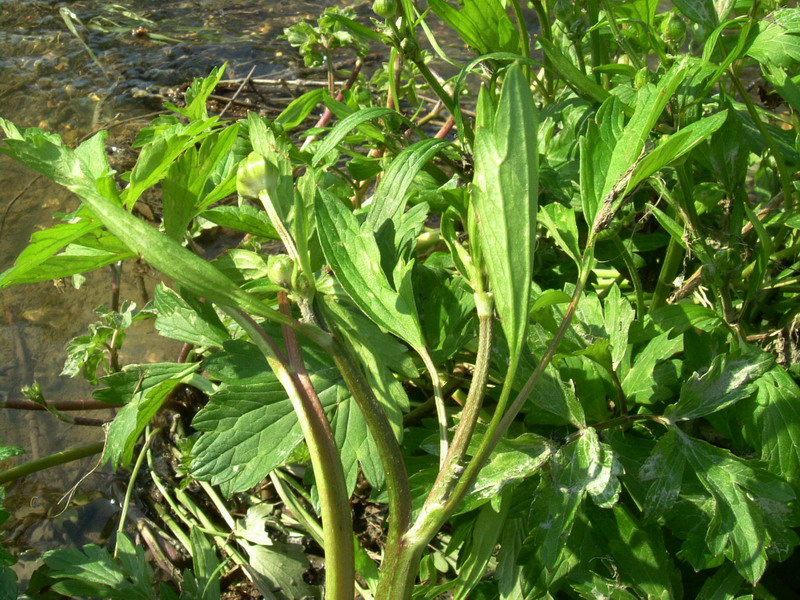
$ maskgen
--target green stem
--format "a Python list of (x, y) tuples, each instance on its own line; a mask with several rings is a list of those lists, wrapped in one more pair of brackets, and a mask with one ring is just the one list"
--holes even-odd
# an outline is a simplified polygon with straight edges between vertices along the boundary
[[(530, 46), (530, 38), (519, 0), (512, 0), (511, 4), (515, 19), (516, 26), (520, 39), (520, 43), (522, 56), (529, 59), (531, 57)], [(530, 65), (526, 64), (523, 67), (523, 72), (527, 80), (530, 80)]]
[(63, 451), (35, 460), (26, 463), (2, 472), (0, 472), (0, 485), (13, 481), (39, 471), (60, 465), (65, 464), (90, 456), (97, 454), (103, 451), (105, 445), (101, 442), (95, 443)]
[[(319, 400), (309, 383), (295, 372), (291, 372), (284, 363), (276, 357), (274, 344), (257, 323), (245, 313), (237, 311), (229, 311), (230, 316), (243, 328), (267, 359), (268, 363), (288, 394), (301, 426), (308, 448), (319, 493), (325, 542), (324, 546), (326, 565), (326, 597), (330, 600), (352, 600), (354, 593), (355, 564), (354, 559), (352, 517), (342, 464), (330, 425)], [(297, 340), (286, 333), (295, 331), (287, 327), (284, 332), (287, 337), (287, 349), (297, 345)]]
[[(464, 469), (463, 464), (467, 449), (474, 433), (483, 402), (489, 371), (493, 332), (492, 297), (484, 293), (482, 301), (478, 298), (479, 314), (479, 339), (474, 371), (466, 401), (449, 451), (436, 480), (425, 502), (425, 506), (439, 504), (448, 496)], [(481, 306), (488, 307), (488, 310), (481, 310)]]
[(389, 518), (387, 548), (397, 543), (410, 524), (411, 514), (411, 504), (408, 477), (400, 446), (383, 408), (376, 398), (352, 355), (335, 336), (330, 350), (330, 354), (365, 419), (369, 431), (377, 447), (382, 466), (385, 473), (389, 508)]
[(551, 361), (569, 327), (586, 283), (594, 265), (593, 245), (595, 240), (593, 234), (588, 241), (579, 279), (560, 326), (536, 368), (507, 411), (497, 409), (477, 450), (463, 474), (447, 498), (438, 502), (426, 502), (412, 528), (406, 533), (387, 564), (385, 558), (384, 569), (394, 570), (393, 588), (384, 590), (380, 587), (375, 600), (406, 600), (410, 597), (419, 561), (426, 546), (453, 513), (472, 485), (494, 449), (526, 401), (533, 388)]
[(439, 434), (440, 467), (444, 465), (445, 459), (448, 453), (448, 422), (446, 410), (442, 393), (442, 388), (438, 371), (426, 347), (418, 351), (429, 374), (432, 382)]
[(638, 53), (634, 52), (632, 48), (621, 32), (614, 16), (614, 11), (609, 0), (601, 0), (611, 32), (619, 46), (623, 49), (637, 70), (641, 69), (645, 66)]
[[(127, 514), (135, 485), (135, 483), (153, 438), (160, 431), (160, 427), (156, 429), (148, 432), (142, 447), (139, 453), (130, 476), (122, 507), (117, 530), (118, 535), (122, 534), (124, 530)], [(116, 559), (118, 546), (115, 545), (114, 554)]]

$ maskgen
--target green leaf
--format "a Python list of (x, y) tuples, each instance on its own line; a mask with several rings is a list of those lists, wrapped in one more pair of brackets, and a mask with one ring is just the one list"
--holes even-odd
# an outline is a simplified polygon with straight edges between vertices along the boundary
[(683, 349), (683, 338), (679, 336), (671, 340), (667, 332), (651, 340), (644, 349), (636, 355), (633, 365), (621, 381), (622, 388), (630, 402), (638, 404), (650, 404), (670, 397), (671, 393), (666, 385), (673, 382), (664, 377), (659, 377), (658, 364), (664, 365), (671, 356)]
[(637, 521), (628, 509), (622, 504), (616, 504), (611, 511), (591, 510), (588, 515), (593, 528), (597, 533), (602, 545), (607, 549), (615, 573), (619, 574), (621, 582), (639, 591), (643, 598), (655, 600), (671, 600), (679, 596), (679, 591), (674, 588), (672, 573), (675, 569), (667, 550), (661, 529), (656, 526), (645, 526)]
[(709, 30), (713, 29), (719, 24), (718, 15), (715, 9), (713, 0), (675, 0), (674, 3), (677, 9), (691, 20), (702, 25)]
[(468, 600), (469, 595), (483, 577), (490, 559), (493, 555), (509, 511), (511, 504), (512, 490), (507, 490), (499, 496), (499, 507), (488, 504), (483, 506), (474, 520), (470, 539), (465, 548), (459, 554), (459, 566), (453, 593), (454, 600)]
[(626, 189), (626, 194), (642, 181), (677, 159), (686, 154), (720, 128), (727, 118), (727, 109), (702, 119), (691, 124), (671, 135), (643, 158), (634, 169)]
[(336, 124), (334, 127), (322, 141), (317, 148), (311, 160), (311, 165), (315, 167), (331, 152), (335, 149), (350, 131), (369, 121), (374, 119), (391, 115), (395, 118), (405, 119), (400, 114), (393, 110), (387, 108), (377, 107), (369, 107), (357, 111), (349, 115)]
[[(608, 91), (574, 65), (571, 60), (562, 53), (555, 44), (543, 36), (539, 36), (537, 40), (542, 47), (545, 55), (556, 71), (578, 95), (597, 102), (604, 102), (610, 95)], [(626, 113), (629, 111), (624, 107)]]
[(431, 138), (416, 143), (405, 149), (393, 159), (378, 185), (369, 208), (366, 222), (370, 224), (374, 231), (379, 232), (386, 221), (396, 221), (403, 212), (405, 207), (406, 195), (417, 175), (433, 157), (445, 146), (449, 144), (446, 140)]
[(766, 63), (785, 68), (790, 68), (800, 61), (800, 17), (796, 8), (785, 8), (772, 13), (769, 20), (763, 19), (758, 22), (758, 33), (746, 53), (762, 63)]
[(77, 222), (61, 224), (54, 227), (33, 233), (30, 243), (19, 255), (13, 267), (0, 274), (0, 287), (6, 287), (15, 283), (22, 283), (28, 281), (41, 281), (36, 270), (45, 262), (70, 243), (99, 228), (101, 224), (94, 220), (81, 220)]
[(198, 346), (214, 346), (221, 347), (231, 336), (220, 320), (212, 306), (194, 299), (187, 300), (163, 284), (159, 284), (155, 290), (154, 299), (157, 315), (155, 326), (162, 336)]
[(687, 75), (688, 69), (688, 61), (678, 60), (661, 79), (657, 86), (647, 85), (638, 91), (635, 111), (618, 138), (609, 161), (603, 184), (597, 199), (602, 202), (613, 201), (605, 208), (613, 211), (613, 206), (621, 201), (625, 194), (623, 192), (617, 199), (608, 197), (628, 175), (630, 169), (637, 163), (645, 143), (667, 104)]
[[(504, 439), (500, 442), (486, 465), (480, 472), (467, 497), (458, 508), (458, 513), (468, 512), (485, 503), (497, 499), (505, 488), (537, 473), (553, 454), (553, 445), (545, 438), (531, 433), (527, 433), (511, 439)], [(476, 450), (481, 437), (476, 435), (471, 442), (471, 452)]]
[[(340, 302), (330, 295), (324, 295), (325, 318), (334, 323), (339, 330), (349, 332), (343, 339), (364, 367), (364, 373), (373, 392), (385, 411), (397, 438), (401, 441), (403, 434), (403, 414), (410, 409), (410, 402), (404, 387), (391, 370), (405, 378), (418, 378), (419, 374), (410, 357), (406, 347), (391, 336), (386, 334), (372, 321), (362, 314)], [(374, 472), (381, 482), (382, 473)], [(370, 479), (375, 486), (377, 482)], [(369, 479), (371, 474), (365, 473)]]
[(151, 187), (166, 177), (175, 160), (185, 151), (201, 141), (211, 133), (211, 129), (202, 129), (201, 124), (196, 124), (157, 138), (143, 147), (130, 174), (129, 184), (122, 194), (125, 206), (130, 210), (144, 191)]
[[(192, 422), (193, 428), (204, 433), (195, 444), (190, 468), (194, 477), (223, 487), (223, 491), (229, 494), (250, 488), (267, 476), (270, 471), (283, 464), (303, 438), (301, 427), (283, 387), (270, 371), (257, 377), (237, 380), (222, 385), (211, 397), (207, 405), (197, 413)], [(311, 378), (323, 406), (331, 406), (337, 402), (338, 387), (330, 372), (313, 374)]]
[(338, 401), (336, 413), (331, 424), (336, 442), (340, 450), (340, 456), (345, 475), (347, 494), (352, 494), (357, 481), (359, 462), (362, 466), (366, 477), (374, 486), (379, 487), (383, 482), (383, 474), (377, 447), (370, 434), (365, 420), (354, 399), (348, 395)]
[(544, 372), (535, 385), (529, 397), (529, 402), (539, 410), (529, 412), (525, 421), (534, 423), (541, 422), (542, 416), (538, 411), (545, 411), (561, 419), (566, 423), (570, 423), (579, 428), (586, 427), (586, 418), (582, 406), (577, 398), (573, 381), (563, 382), (556, 368), (552, 364), (547, 366)]
[(712, 495), (716, 504), (716, 510), (706, 536), (709, 551), (718, 556), (723, 553), (734, 563), (739, 573), (748, 581), (754, 584), (761, 578), (767, 563), (766, 551), (770, 542), (770, 536), (765, 526), (764, 507), (769, 506), (759, 497), (767, 492), (773, 501), (787, 502), (795, 497), (792, 491), (780, 488), (780, 481), (758, 486), (759, 473), (742, 460), (735, 457), (727, 451), (698, 440), (692, 439), (676, 429), (681, 447), (687, 461), (703, 485)]
[(687, 242), (684, 238), (684, 228), (677, 223), (672, 217), (665, 213), (656, 206), (651, 204), (647, 204), (647, 208), (653, 215), (662, 227), (670, 236), (674, 240), (685, 250), (687, 249)]
[(227, 62), (221, 66), (214, 68), (206, 78), (196, 78), (186, 91), (185, 96), (186, 108), (180, 108), (170, 103), (166, 103), (168, 107), (175, 112), (184, 116), (191, 120), (195, 121), (208, 118), (206, 106), (207, 99), (213, 92), (222, 77), (227, 67)]
[(193, 574), (196, 579), (197, 586), (203, 593), (197, 600), (217, 600), (221, 595), (218, 566), (220, 565), (220, 561), (206, 536), (196, 527), (192, 527), (190, 532), (191, 552), (193, 567)]
[(18, 598), (19, 586), (16, 573), (13, 570), (6, 566), (0, 566), (0, 597), (4, 600), (15, 600)]
[(613, 285), (604, 302), (604, 314), (605, 328), (609, 335), (611, 349), (612, 369), (617, 369), (628, 351), (628, 335), (629, 329), (635, 318), (635, 312), (628, 300), (623, 298), (617, 285)]
[(762, 72), (766, 80), (774, 87), (776, 92), (796, 111), (800, 111), (800, 86), (791, 78), (787, 72), (782, 69), (768, 63), (763, 65)]
[(321, 188), (316, 200), (316, 210), (317, 230), (325, 258), (333, 270), (338, 280), (357, 306), (377, 324), (409, 343), (414, 349), (422, 349), (424, 345), (416, 308), (391, 286), (385, 274), (381, 269), (381, 256), (375, 239), (368, 227), (362, 228), (351, 211), (338, 198)]
[(581, 259), (581, 253), (574, 209), (558, 203), (552, 203), (541, 207), (538, 214), (539, 219), (558, 246), (579, 266)]
[[(174, 388), (197, 370), (199, 365), (190, 363), (173, 365), (164, 364), (158, 365), (159, 371), (157, 375), (147, 374), (152, 365), (145, 367), (139, 365), (127, 366), (123, 372), (103, 378), (103, 383), (111, 383), (112, 378), (118, 381), (122, 379), (127, 383), (133, 381), (133, 376), (137, 377), (135, 386), (126, 405), (119, 411), (108, 429), (106, 444), (103, 455), (103, 460), (109, 460), (115, 470), (120, 466), (127, 466), (131, 463), (136, 443), (146, 426), (155, 415)], [(170, 370), (174, 371), (171, 378), (164, 377)]]
[(536, 529), (533, 538), (543, 564), (549, 569), (555, 566), (572, 528), (582, 500), (587, 493), (592, 495), (596, 504), (607, 509), (616, 503), (620, 489), (618, 475), (623, 471), (610, 447), (600, 442), (594, 428), (584, 429), (579, 439), (560, 448), (550, 462), (549, 476), (543, 476), (543, 484), (534, 500), (533, 513), (540, 516), (541, 520)]
[(311, 113), (318, 104), (322, 101), (325, 92), (325, 88), (318, 88), (305, 93), (293, 100), (275, 119), (275, 123), (282, 125), (285, 131), (289, 131), (300, 125)]
[[(84, 546), (82, 551), (76, 548), (61, 549), (47, 552), (43, 555), (43, 561), (51, 570), (50, 576), (60, 580), (61, 589), (93, 590), (95, 594), (100, 595), (104, 598), (119, 600), (156, 600), (152, 586), (152, 573), (145, 563), (143, 549), (134, 547), (124, 534), (119, 534), (118, 539), (120, 550), (126, 561), (115, 561), (105, 549), (92, 544)], [(134, 566), (134, 572), (125, 572), (124, 566)], [(80, 584), (75, 587), (67, 584)]]
[(226, 160), (238, 135), (238, 124), (225, 129), (221, 132), (212, 134), (205, 138), (199, 148), (191, 147), (170, 166), (166, 177), (162, 183), (163, 197), (163, 220), (166, 233), (174, 239), (181, 241), (185, 235), (187, 226), (200, 210), (214, 201), (230, 194), (235, 190), (235, 170), (233, 162)]
[(677, 499), (681, 488), (685, 459), (675, 429), (671, 429), (665, 435), (661, 436), (646, 461), (642, 466), (639, 472), (640, 481), (652, 482), (648, 488), (643, 507), (645, 524), (658, 519), (671, 509)]
[(594, 119), (588, 123), (586, 135), (579, 140), (580, 156), (580, 187), (584, 219), (588, 225), (592, 225), (603, 198), (602, 194), (612, 155), (624, 128), (624, 112), (622, 102), (615, 96), (611, 96), (600, 106)]
[(248, 564), (244, 567), (249, 577), (254, 583), (259, 592), (267, 598), (274, 598), (278, 600), (296, 600), (302, 598), (314, 598), (319, 597), (319, 590), (305, 582), (304, 575), (309, 569), (309, 563), (302, 546), (298, 544), (277, 543), (270, 546), (247, 546)]
[(718, 355), (704, 373), (695, 373), (682, 385), (679, 401), (665, 410), (665, 416), (674, 422), (698, 418), (723, 409), (751, 395), (756, 389), (753, 383), (773, 366), (774, 362), (770, 355), (750, 347), (746, 347), (730, 353)]
[(796, 490), (800, 490), (800, 389), (789, 374), (777, 366), (755, 381), (756, 388), (755, 405), (748, 404), (742, 408), (747, 411), (745, 419), (754, 421), (757, 434), (755, 441), (769, 470), (790, 482)]
[(494, 299), (511, 355), (515, 361), (524, 343), (529, 308), (534, 236), (536, 221), (538, 186), (538, 154), (536, 135), (538, 118), (528, 82), (517, 63), (508, 69), (496, 112), (491, 105), (487, 89), (483, 89), (479, 98), (478, 117), (474, 146), (475, 168), (472, 197), (477, 218), (480, 241)]
[(519, 34), (506, 13), (506, 5), (499, 0), (462, 0), (461, 5), (461, 10), (457, 10), (442, 0), (429, 0), (429, 5), (440, 18), (449, 26), (456, 31), (464, 42), (480, 54), (485, 54), (493, 52), (518, 52), (520, 48)]
[[(0, 445), (0, 462), (7, 460), (13, 457), (22, 455), (26, 452), (22, 449), (17, 447), (11, 446), (6, 446)], [(2, 505), (0, 502), (0, 508)]]
[(717, 569), (711, 577), (707, 578), (701, 589), (699, 591), (696, 600), (734, 600), (738, 591), (741, 589), (743, 580), (731, 563), (725, 563)]
[(270, 239), (278, 239), (278, 235), (264, 211), (247, 204), (243, 204), (239, 207), (225, 206), (220, 206), (202, 212), (199, 216), (220, 226)]

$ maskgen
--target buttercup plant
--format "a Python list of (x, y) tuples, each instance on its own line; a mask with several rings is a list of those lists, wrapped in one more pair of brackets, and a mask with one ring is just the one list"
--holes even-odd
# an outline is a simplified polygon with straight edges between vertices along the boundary
[[(206, 103), (223, 69), (191, 85), (184, 108), (146, 128), (138, 162), (121, 178), (107, 164), (102, 131), (72, 150), (53, 134), (0, 121), (6, 135), (1, 151), (72, 191), (82, 204), (71, 220), (44, 231), (0, 280), (5, 285), (66, 276), (137, 255), (173, 282), (158, 289), (152, 307), (160, 334), (192, 345), (194, 361), (126, 366), (102, 379), (96, 397), (122, 406), (109, 430), (103, 457), (115, 467), (143, 468), (154, 438), (162, 438), (186, 467), (174, 492), (149, 468), (167, 503), (156, 508), (170, 534), (194, 559), (192, 570), (160, 588), (159, 597), (219, 597), (221, 571), (237, 563), (265, 597), (396, 600), (450, 598), (646, 598), (779, 597), (787, 588), (772, 574), (797, 546), (800, 420), (795, 368), (769, 341), (781, 338), (794, 356), (798, 252), (796, 116), (799, 10), (745, 2), (678, 2), (661, 14), (653, 2), (532, 2), (542, 30), (532, 38), (519, 0), (429, 0), (425, 13), (414, 1), (376, 2), (372, 29), (337, 10), (325, 15), (326, 28), (350, 35), (359, 54), (368, 41), (389, 44), (389, 83), (378, 93), (359, 72), (339, 99), (309, 91), (272, 122), (254, 113), (235, 124), (207, 114)], [(99, 547), (55, 551), (44, 557), (56, 594), (119, 597), (98, 575), (98, 564), (119, 576), (118, 588), (157, 597), (143, 555), (121, 534), (116, 559)], [(289, 543), (272, 549), (271, 521), (248, 492), (267, 479), (293, 523), (324, 549), (324, 592), (305, 582)], [(211, 221), (247, 234), (241, 246), (210, 262), (189, 249), (195, 220)], [(169, 434), (149, 426), (179, 384), (203, 393), (192, 418)], [(450, 59), (429, 28), (434, 14), (477, 55), (466, 65)], [(145, 189), (160, 187), (164, 203), (161, 226), (144, 223), (130, 212)], [(322, 100), (333, 125), (299, 145), (292, 131)], [(352, 506), (379, 506), (379, 533), (370, 541), (354, 525)], [(772, 113), (749, 94), (745, 78), (763, 79), (786, 104)], [(449, 80), (441, 79), (424, 41), (459, 72)], [(220, 516), (209, 519), (186, 488), (197, 485)], [(76, 248), (94, 248), (96, 259), (69, 262)], [(463, 91), (470, 76), (481, 84), (473, 104)], [(235, 517), (230, 498), (246, 503), (246, 518)], [(280, 241), (280, 255), (266, 255), (266, 241)]]

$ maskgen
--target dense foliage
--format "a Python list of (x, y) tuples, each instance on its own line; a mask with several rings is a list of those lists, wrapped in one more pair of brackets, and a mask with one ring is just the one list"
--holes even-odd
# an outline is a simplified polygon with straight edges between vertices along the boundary
[[(790, 598), (799, 591), (778, 575), (796, 546), (800, 484), (800, 391), (796, 379), (800, 220), (797, 189), (800, 34), (800, 10), (759, 0), (676, 0), (665, 13), (654, 0), (533, 1), (527, 9), (517, 0), (377, 1), (371, 23), (338, 9), (286, 31), (309, 65), (327, 64), (331, 87), (300, 96), (273, 122), (254, 113), (236, 123), (209, 114), (206, 102), (222, 75), (222, 68), (187, 89), (185, 102), (138, 133), (139, 160), (129, 173), (111, 171), (101, 132), (73, 149), (52, 134), (3, 122), (1, 151), (74, 192), (81, 205), (53, 227), (37, 232), (14, 266), (0, 276), (0, 286), (67, 277), (139, 256), (167, 277), (146, 308), (123, 304), (70, 345), (65, 373), (97, 383), (95, 399), (121, 406), (102, 452), (114, 468), (146, 469), (164, 499), (158, 513), (165, 532), (192, 560), (158, 577), (121, 527), (113, 552), (97, 546), (49, 551), (27, 597), (219, 598), (235, 564), (266, 598), (321, 597), (296, 531), (325, 549), (325, 598), (425, 599), (640, 598)], [(147, 317), (164, 337), (185, 342), (188, 353), (175, 363), (116, 365), (126, 327)], [(240, 244), (212, 260), (202, 258), (199, 235), (216, 226), (242, 232)], [(157, 225), (133, 216), (137, 202), (151, 187), (160, 190), (164, 210)], [(439, 45), (441, 22), (475, 54), (467, 65), (451, 59)], [(190, 387), (194, 404), (168, 429), (161, 420), (175, 394)], [(376, 43), (391, 48), (385, 62), (366, 76), (362, 58)], [(1, 566), (0, 597), (17, 597), (14, 573)], [(178, 464), (166, 474), (152, 457), (154, 442)], [(335, 73), (332, 57), (354, 53), (353, 72)], [(371, 535), (354, 526), (350, 507), (373, 518)], [(320, 104), (327, 111), (313, 129), (300, 126)], [(266, 484), (278, 499), (267, 502), (252, 492)]]

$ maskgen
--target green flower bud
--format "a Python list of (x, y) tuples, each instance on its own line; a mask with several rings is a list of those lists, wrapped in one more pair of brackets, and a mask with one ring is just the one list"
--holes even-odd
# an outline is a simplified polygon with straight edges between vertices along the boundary
[(267, 160), (264, 156), (257, 152), (251, 152), (245, 160), (240, 163), (237, 175), (237, 191), (242, 197), (250, 199), (258, 199), (260, 193), (265, 191), (269, 193), (273, 193), (278, 183), (279, 173), (277, 166)]
[(372, 5), (373, 12), (380, 17), (385, 18), (392, 18), (396, 13), (398, 8), (398, 4), (397, 0), (375, 0)]
[(663, 41), (669, 44), (676, 44), (683, 40), (686, 32), (686, 23), (676, 13), (672, 12), (662, 21), (660, 28), (661, 36)]
[(292, 280), (295, 268), (294, 262), (286, 255), (272, 255), (268, 257), (267, 275), (271, 282), (286, 289), (292, 289)]

